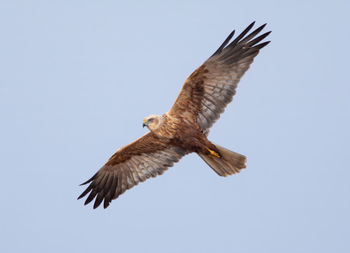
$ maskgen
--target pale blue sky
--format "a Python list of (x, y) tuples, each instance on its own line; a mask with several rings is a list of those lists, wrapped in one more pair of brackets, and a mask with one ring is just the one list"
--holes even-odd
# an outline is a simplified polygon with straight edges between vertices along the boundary
[[(0, 5), (0, 127), (1, 185), (0, 252), (238, 252), (242, 253), (283, 252), (350, 252), (350, 164), (349, 160), (350, 98), (349, 58), (350, 32), (350, 1), (174, 1), (146, 1), (139, 3), (128, 1), (27, 1), (1, 0)], [(218, 177), (197, 155), (189, 155), (163, 175), (139, 185), (115, 200), (108, 209), (93, 210), (76, 199), (84, 188), (77, 186), (97, 171), (116, 149), (143, 135), (142, 119), (149, 114), (166, 112), (174, 101), (186, 77), (212, 54), (233, 29), (240, 31), (255, 19), (258, 25), (268, 22), (272, 43), (264, 48), (240, 83), (236, 97), (211, 132), (210, 139), (216, 143), (246, 155), (249, 167), (241, 173), (227, 178)]]

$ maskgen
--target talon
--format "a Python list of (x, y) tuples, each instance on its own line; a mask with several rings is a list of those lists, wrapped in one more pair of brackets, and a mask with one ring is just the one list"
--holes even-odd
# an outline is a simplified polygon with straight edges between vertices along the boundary
[(211, 153), (209, 154), (215, 157), (220, 158), (220, 155), (216, 152), (215, 151), (208, 148), (206, 149)]

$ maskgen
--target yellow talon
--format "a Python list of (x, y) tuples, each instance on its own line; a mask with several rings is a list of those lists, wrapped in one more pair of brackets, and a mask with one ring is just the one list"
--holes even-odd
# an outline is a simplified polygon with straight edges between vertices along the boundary
[(220, 158), (220, 155), (216, 152), (208, 148), (207, 149), (210, 153), (211, 155), (215, 157)]

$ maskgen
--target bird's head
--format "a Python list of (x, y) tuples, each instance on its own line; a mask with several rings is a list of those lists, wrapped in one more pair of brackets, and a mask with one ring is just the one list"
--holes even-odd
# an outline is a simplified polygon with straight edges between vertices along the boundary
[(151, 131), (153, 131), (159, 128), (159, 127), (163, 121), (163, 119), (161, 115), (151, 115), (147, 117), (146, 117), (143, 122), (143, 127), (147, 126), (147, 128)]

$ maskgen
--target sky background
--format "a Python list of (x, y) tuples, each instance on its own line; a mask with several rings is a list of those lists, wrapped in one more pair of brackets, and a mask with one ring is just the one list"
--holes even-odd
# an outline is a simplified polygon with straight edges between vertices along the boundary
[[(350, 252), (350, 133), (350, 80), (349, 76), (350, 34), (349, 1), (125, 1), (31, 1), (1, 0), (0, 5), (0, 126), (1, 183), (0, 252), (238, 252), (242, 253), (265, 252)], [(195, 154), (187, 156), (161, 176), (147, 181), (126, 192), (105, 209), (94, 210), (75, 199), (85, 188), (77, 186), (92, 176), (118, 148), (131, 142), (146, 132), (142, 127), (142, 120), (146, 115), (165, 113), (173, 103), (186, 77), (212, 54), (232, 30), (241, 31), (255, 19), (258, 25), (268, 22), (271, 43), (263, 49), (239, 84), (237, 95), (211, 131), (209, 138), (214, 142), (248, 156), (248, 168), (239, 174), (226, 178), (219, 177)]]

